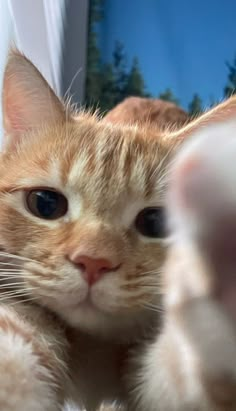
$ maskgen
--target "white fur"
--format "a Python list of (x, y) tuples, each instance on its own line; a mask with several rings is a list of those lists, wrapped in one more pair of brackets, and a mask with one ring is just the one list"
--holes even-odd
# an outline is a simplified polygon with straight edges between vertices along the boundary
[[(40, 360), (34, 352), (32, 344), (13, 331), (9, 325), (9, 331), (3, 331), (0, 327), (0, 410), (5, 411), (59, 411), (54, 390), (55, 388), (50, 373), (44, 366), (40, 364)], [(0, 318), (9, 318), (19, 324), (17, 320), (11, 312), (1, 306), (0, 311)], [(51, 387), (49, 383), (51, 381)]]
[(86, 153), (83, 154), (80, 152), (74, 162), (70, 170), (67, 180), (67, 185), (70, 187), (77, 187), (78, 183), (78, 181), (81, 177), (81, 176), (84, 172), (89, 161), (90, 160), (88, 154)]

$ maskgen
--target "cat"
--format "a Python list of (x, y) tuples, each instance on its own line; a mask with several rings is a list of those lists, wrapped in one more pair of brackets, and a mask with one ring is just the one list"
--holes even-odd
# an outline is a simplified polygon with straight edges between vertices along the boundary
[(4, 145), (0, 160), (0, 342), (2, 348), (0, 358), (0, 409), (6, 411), (58, 411), (66, 398), (72, 399), (81, 407), (94, 411), (104, 400), (126, 402), (127, 390), (123, 377), (127, 357), (137, 344), (149, 336), (159, 319), (152, 308), (162, 304), (158, 290), (166, 249), (165, 213), (163, 208), (166, 186), (165, 177), (170, 162), (180, 142), (149, 127), (116, 125), (83, 111), (76, 113), (60, 101), (33, 64), (19, 52), (12, 51), (4, 74), (3, 93)]
[(146, 125), (149, 129), (150, 125), (157, 127), (159, 131), (167, 129), (175, 129), (182, 127), (188, 123), (191, 119), (187, 112), (186, 112), (175, 104), (171, 102), (156, 99), (137, 97), (129, 97), (116, 106), (105, 115), (106, 120), (114, 124), (137, 124)]
[(236, 253), (236, 97), (232, 97), (188, 126), (179, 133), (188, 138), (176, 155), (170, 168), (166, 201), (169, 238), (167, 257), (163, 270), (163, 304), (164, 314), (163, 323), (156, 336), (136, 358), (136, 379), (130, 380), (134, 395), (132, 407), (136, 410), (163, 411), (236, 411)]

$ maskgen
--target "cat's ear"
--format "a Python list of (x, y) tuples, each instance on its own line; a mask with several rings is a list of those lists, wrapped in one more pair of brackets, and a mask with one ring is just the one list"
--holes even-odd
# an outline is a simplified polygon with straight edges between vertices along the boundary
[(182, 141), (191, 136), (197, 133), (199, 134), (204, 130), (208, 129), (209, 127), (212, 129), (217, 129), (217, 126), (226, 125), (230, 123), (236, 122), (236, 96), (232, 96), (232, 97), (219, 104), (215, 107), (207, 111), (192, 121), (184, 127), (175, 132), (171, 134), (171, 138), (178, 138)]
[(10, 52), (4, 75), (3, 88), (3, 122), (5, 133), (6, 144), (14, 145), (27, 131), (38, 127), (43, 124), (48, 125), (60, 122), (65, 118), (65, 111), (63, 105), (53, 91), (46, 81), (37, 69), (25, 56), (15, 50)]

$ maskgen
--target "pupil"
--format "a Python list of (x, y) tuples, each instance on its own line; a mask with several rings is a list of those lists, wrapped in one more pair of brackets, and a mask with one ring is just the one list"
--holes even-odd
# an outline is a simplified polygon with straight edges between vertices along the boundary
[(164, 237), (164, 217), (163, 212), (160, 211), (162, 210), (149, 210), (146, 215), (145, 218), (145, 222), (147, 233), (152, 237)]
[(137, 217), (136, 222), (136, 227), (141, 234), (147, 237), (158, 238), (164, 238), (166, 235), (165, 219), (165, 215), (164, 208), (160, 207), (151, 207), (145, 209), (141, 211)]
[(49, 217), (56, 211), (58, 203), (58, 196), (56, 192), (48, 191), (43, 191), (41, 192), (37, 192), (36, 196), (37, 198), (37, 208), (39, 213), (44, 217)]

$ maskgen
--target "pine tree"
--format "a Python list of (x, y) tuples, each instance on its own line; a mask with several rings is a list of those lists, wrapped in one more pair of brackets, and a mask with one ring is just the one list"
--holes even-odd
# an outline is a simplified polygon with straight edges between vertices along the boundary
[(87, 62), (87, 66), (86, 89), (86, 102), (89, 106), (91, 104), (93, 105), (98, 103), (100, 97), (101, 91), (101, 65), (99, 47), (98, 49), (97, 41), (96, 24), (102, 20), (103, 16), (103, 0), (91, 0), (90, 3), (88, 22), (88, 39)]
[(103, 19), (103, 10), (104, 0), (91, 0), (90, 4), (88, 30), (88, 48), (87, 67), (86, 90), (86, 105), (98, 107), (104, 112), (112, 108), (126, 97), (131, 95), (138, 96), (151, 96), (146, 93), (144, 81), (139, 65), (138, 59), (134, 57), (130, 70), (127, 69), (127, 60), (123, 44), (117, 41), (115, 44), (111, 63), (102, 63), (97, 38), (96, 25)]
[(128, 74), (127, 79), (127, 83), (125, 88), (124, 93), (127, 96), (141, 96), (139, 97), (145, 96), (145, 85), (144, 80), (142, 74), (140, 70), (138, 58), (136, 56), (133, 60), (130, 71)]
[(192, 116), (196, 116), (198, 115), (203, 111), (202, 106), (202, 101), (200, 97), (197, 93), (195, 93), (190, 103), (188, 108), (189, 110), (189, 114)]
[(214, 95), (211, 94), (209, 97), (209, 102), (208, 107), (211, 108), (212, 108), (217, 105), (217, 100), (215, 99)]
[(178, 99), (176, 98), (170, 88), (168, 88), (158, 96), (162, 100), (172, 102), (178, 105), (179, 103)]
[(228, 69), (228, 80), (226, 85), (224, 89), (224, 96), (227, 97), (231, 96), (232, 94), (236, 94), (236, 55), (232, 63), (226, 62), (226, 65)]
[(113, 61), (114, 83), (115, 81), (114, 90), (114, 103), (117, 104), (123, 100), (125, 96), (126, 95), (124, 95), (127, 82), (127, 60), (126, 55), (124, 51), (124, 46), (121, 42), (117, 41), (114, 48), (113, 55)]
[(101, 79), (101, 85), (100, 96), (99, 105), (101, 110), (104, 115), (106, 111), (107, 111), (113, 108), (116, 104), (116, 99), (115, 80), (114, 69), (112, 64), (105, 64), (104, 63), (102, 72), (103, 72)]

